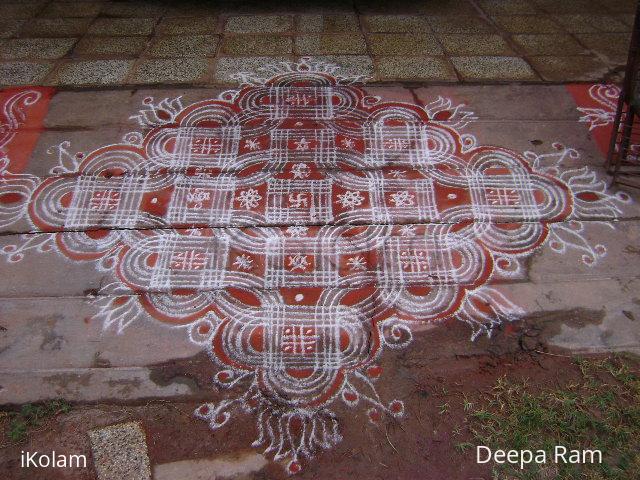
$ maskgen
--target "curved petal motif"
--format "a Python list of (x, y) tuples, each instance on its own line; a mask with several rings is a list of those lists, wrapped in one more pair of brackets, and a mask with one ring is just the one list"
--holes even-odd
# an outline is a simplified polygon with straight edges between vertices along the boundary
[(28, 174), (12, 174), (7, 171), (10, 162), (8, 157), (0, 158), (0, 227), (7, 227), (17, 222), (25, 216), (31, 196), (37, 187), (39, 182), (39, 178)]

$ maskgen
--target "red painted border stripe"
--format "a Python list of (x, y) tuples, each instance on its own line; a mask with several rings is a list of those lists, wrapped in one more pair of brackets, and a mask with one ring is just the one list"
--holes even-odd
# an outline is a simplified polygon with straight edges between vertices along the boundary
[(8, 126), (6, 115), (11, 112), (6, 111), (9, 100), (17, 94), (29, 91), (39, 92), (41, 96), (38, 101), (21, 109), (24, 119), (19, 125), (10, 141), (2, 147), (2, 151), (10, 160), (8, 171), (12, 173), (20, 173), (26, 170), (27, 166), (36, 144), (44, 128), (44, 121), (49, 109), (50, 102), (55, 93), (55, 89), (50, 87), (20, 87), (0, 90), (1, 120), (3, 126)]

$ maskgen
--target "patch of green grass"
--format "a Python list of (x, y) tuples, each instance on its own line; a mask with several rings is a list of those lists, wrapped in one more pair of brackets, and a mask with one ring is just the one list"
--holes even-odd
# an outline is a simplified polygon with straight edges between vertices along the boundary
[(7, 435), (10, 441), (14, 443), (18, 443), (22, 442), (26, 439), (29, 429), (40, 426), (43, 421), (60, 413), (68, 413), (71, 409), (71, 405), (67, 402), (63, 400), (54, 400), (41, 404), (26, 404), (22, 406), (19, 412), (11, 412), (9, 415), (11, 419)]
[[(555, 480), (602, 479), (627, 480), (640, 478), (640, 378), (628, 360), (613, 357), (603, 360), (574, 360), (582, 375), (580, 381), (564, 385), (558, 388), (534, 391), (527, 383), (513, 383), (503, 377), (496, 382), (492, 394), (481, 398), (471, 409), (465, 397), (464, 409), (467, 413), (466, 423), (474, 445), (485, 445), (494, 450), (546, 450), (548, 459), (552, 459), (554, 446), (562, 445), (570, 449), (597, 449), (602, 451), (603, 460), (602, 464), (528, 464), (524, 470), (513, 464), (496, 465), (493, 478), (531, 480), (550, 478)], [(470, 447), (470, 442), (462, 442), (455, 447), (461, 452)]]
[(449, 411), (450, 407), (449, 403), (444, 403), (438, 406), (440, 415), (443, 415)]
[(463, 395), (463, 408), (465, 412), (468, 412), (474, 409), (474, 403), (470, 401), (466, 395)]

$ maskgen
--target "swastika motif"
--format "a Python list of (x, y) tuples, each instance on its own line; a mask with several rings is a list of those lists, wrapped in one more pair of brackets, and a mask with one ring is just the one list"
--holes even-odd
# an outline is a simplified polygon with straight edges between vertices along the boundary
[(261, 446), (276, 459), (287, 459), (288, 472), (295, 473), (318, 451), (332, 447), (341, 439), (333, 402), (364, 406), (371, 422), (405, 414), (401, 400), (383, 400), (376, 389), (383, 349), (406, 347), (412, 340), (411, 325), (456, 318), (471, 325), (473, 338), (521, 315), (521, 310), (493, 287), (493, 282), (519, 274), (524, 259), (547, 242), (553, 250), (579, 249), (585, 264), (594, 266), (606, 252), (604, 245), (591, 246), (583, 234), (585, 219), (605, 220), (617, 217), (628, 196), (610, 193), (590, 170), (565, 168), (562, 161), (577, 158), (579, 152), (556, 143), (547, 156), (479, 144), (473, 135), (463, 132), (474, 113), (441, 97), (424, 106), (371, 98), (355, 80), (339, 76), (335, 66), (304, 59), (299, 63), (268, 66), (264, 77), (241, 73), (243, 87), (184, 107), (181, 99), (147, 100), (136, 118), (144, 131), (127, 134), (121, 144), (110, 145), (64, 161), (46, 178), (0, 171), (1, 189), (20, 191), (24, 201), (0, 206), (0, 227), (27, 220), (34, 231), (48, 233), (2, 250), (9, 262), (19, 262), (27, 252), (53, 250), (67, 259), (92, 263), (115, 277), (96, 299), (98, 317), (121, 332), (131, 323), (150, 317), (188, 332), (189, 338), (207, 350), (218, 368), (213, 381), (223, 388), (242, 386), (244, 394), (200, 406), (194, 414), (217, 430), (243, 411), (255, 414), (258, 433), (254, 446)]

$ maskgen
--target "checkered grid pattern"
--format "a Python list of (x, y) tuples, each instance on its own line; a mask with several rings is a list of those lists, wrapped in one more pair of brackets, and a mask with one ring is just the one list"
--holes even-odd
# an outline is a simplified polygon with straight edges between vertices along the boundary
[(191, 176), (181, 175), (176, 183), (170, 202), (166, 220), (171, 224), (180, 224), (189, 223), (201, 225), (209, 225), (226, 224), (231, 220), (231, 207), (236, 184), (236, 177), (229, 175), (220, 175), (215, 177), (201, 176)]
[[(370, 180), (369, 192), (371, 199), (372, 222), (392, 223), (396, 218), (414, 218), (418, 221), (425, 222), (435, 221), (440, 219), (432, 179), (408, 180), (379, 177)], [(397, 205), (388, 200), (390, 196), (401, 192), (409, 192), (413, 204), (407, 205)]]
[[(330, 239), (312, 238), (271, 237), (267, 239), (266, 248), (264, 283), (264, 288), (272, 288), (296, 286), (337, 286), (339, 281), (339, 253), (334, 242)], [(303, 259), (304, 264), (309, 264), (309, 268), (294, 268), (296, 258)]]
[(273, 87), (269, 89), (268, 104), (270, 118), (275, 119), (295, 118), (298, 119), (332, 119), (334, 116), (333, 101), (333, 92), (332, 88), (324, 87)]
[(468, 178), (472, 201), (472, 205), (475, 221), (515, 221), (524, 222), (539, 221), (541, 217), (538, 205), (534, 197), (535, 183), (527, 171), (523, 168), (514, 164), (505, 165), (508, 169), (508, 174), (492, 174), (480, 171), (471, 172)]
[(229, 240), (225, 237), (194, 237), (182, 235), (168, 235), (163, 238), (157, 251), (158, 259), (152, 271), (150, 285), (151, 289), (166, 290), (177, 288), (210, 289), (223, 287), (225, 278), (227, 258), (229, 249)]
[(329, 129), (274, 129), (271, 133), (271, 138), (270, 147), (272, 158), (276, 163), (276, 166), (283, 166), (287, 161), (306, 162), (314, 162), (319, 168), (326, 167), (334, 167), (336, 164), (336, 156), (335, 133)]
[(427, 142), (427, 133), (426, 126), (421, 123), (412, 123), (408, 122), (402, 126), (390, 126), (380, 122), (364, 124), (365, 154), (365, 161), (374, 166), (382, 166), (394, 163), (415, 166), (424, 166), (430, 164), (430, 157)]
[(280, 371), (290, 368), (311, 368), (321, 370), (325, 372), (340, 369), (343, 365), (343, 354), (340, 347), (340, 327), (347, 319), (341, 317), (348, 313), (334, 307), (328, 307), (318, 306), (314, 308), (313, 315), (309, 315), (308, 308), (299, 312), (295, 308), (271, 304), (265, 314), (269, 321), (264, 324), (265, 331), (264, 344), (263, 367), (271, 371)]
[(378, 270), (378, 281), (383, 285), (402, 284), (410, 285), (415, 284), (448, 285), (459, 281), (459, 276), (451, 255), (451, 246), (448, 241), (447, 234), (441, 234), (432, 232), (418, 237), (391, 237), (387, 239), (382, 249), (383, 267)]
[(332, 221), (331, 188), (331, 180), (292, 180), (270, 179), (268, 183), (266, 221), (280, 224), (289, 224), (327, 222)]
[(144, 176), (134, 176), (130, 175), (108, 179), (101, 177), (82, 175), (77, 177), (73, 191), (73, 198), (70, 205), (66, 210), (65, 227), (75, 229), (99, 226), (104, 227), (134, 227), (139, 226), (140, 213), (139, 208), (145, 189), (148, 177)]
[(170, 167), (181, 168), (192, 166), (197, 167), (224, 168), (233, 164), (237, 157), (241, 130), (240, 126), (227, 126), (219, 128), (187, 127), (180, 127), (177, 132), (175, 151), (170, 156)]

